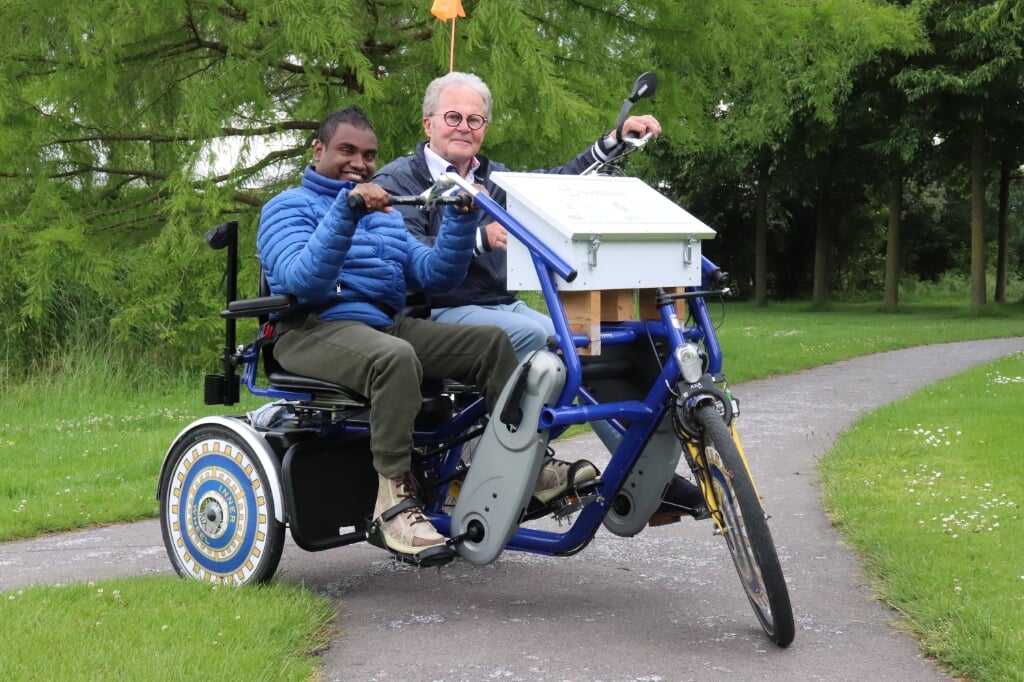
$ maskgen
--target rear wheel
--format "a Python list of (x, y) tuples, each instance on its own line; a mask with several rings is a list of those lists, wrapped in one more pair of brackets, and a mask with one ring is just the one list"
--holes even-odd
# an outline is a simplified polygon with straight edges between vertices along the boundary
[(725, 538), (744, 590), (765, 633), (780, 647), (788, 646), (793, 640), (795, 632), (792, 610), (784, 577), (763, 509), (731, 431), (714, 406), (702, 406), (695, 415), (702, 431), (703, 458), (708, 478), (708, 489), (715, 499), (709, 501), (716, 524)]
[(228, 427), (209, 423), (180, 438), (170, 453), (170, 470), (160, 492), (160, 516), (164, 543), (173, 566), (180, 575), (216, 583), (241, 584), (266, 582), (273, 576), (281, 557), (284, 540), (284, 525), (276, 520), (274, 502), (263, 467), (245, 440)]

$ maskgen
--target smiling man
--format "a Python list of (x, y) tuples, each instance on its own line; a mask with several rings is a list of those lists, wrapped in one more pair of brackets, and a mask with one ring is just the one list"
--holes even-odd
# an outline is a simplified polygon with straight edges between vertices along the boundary
[[(271, 294), (294, 294), (306, 312), (278, 321), (274, 357), (288, 372), (348, 386), (370, 399), (370, 447), (378, 477), (378, 492), (373, 517), (380, 530), (380, 543), (401, 559), (420, 564), (437, 564), (452, 558), (453, 552), (423, 513), (411, 467), (412, 431), (421, 403), (420, 384), (423, 379), (452, 379), (482, 388), (491, 410), (517, 362), (507, 335), (497, 327), (453, 325), (402, 316), (407, 290), (442, 291), (461, 283), (471, 258), (478, 214), (446, 208), (440, 233), (432, 248), (420, 243), (408, 232), (400, 214), (386, 206), (387, 195), (380, 187), (366, 183), (376, 168), (377, 139), (371, 123), (359, 109), (351, 108), (334, 112), (323, 121), (313, 148), (313, 164), (305, 169), (300, 186), (282, 192), (267, 202), (262, 212), (256, 242)], [(370, 212), (359, 218), (346, 203), (350, 193), (362, 196)]]

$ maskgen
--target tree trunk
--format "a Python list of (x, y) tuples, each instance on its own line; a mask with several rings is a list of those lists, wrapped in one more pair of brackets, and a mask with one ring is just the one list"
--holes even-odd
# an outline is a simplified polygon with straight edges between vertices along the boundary
[(971, 130), (970, 170), (971, 192), (971, 209), (970, 232), (971, 236), (970, 283), (970, 303), (973, 308), (983, 307), (986, 301), (985, 243), (984, 232), (985, 200), (985, 133), (984, 124), (980, 120)]
[(1008, 260), (1007, 248), (1008, 244), (1008, 211), (1010, 182), (1013, 170), (1013, 161), (1005, 155), (1001, 160), (1000, 167), (997, 230), (997, 264), (994, 303), (1006, 303), (1007, 268)]
[(829, 301), (828, 265), (831, 240), (830, 227), (831, 177), (827, 173), (821, 180), (822, 184), (819, 190), (816, 211), (816, 227), (814, 251), (812, 302), (812, 308), (819, 309), (824, 308)]
[(768, 302), (767, 285), (767, 274), (768, 188), (771, 154), (767, 147), (763, 147), (759, 158), (758, 169), (758, 178), (756, 194), (755, 241), (755, 305), (760, 306), (766, 306)]
[(902, 175), (900, 171), (895, 171), (889, 187), (888, 207), (887, 242), (883, 299), (882, 308), (887, 312), (896, 312), (898, 305), (900, 270), (900, 252), (899, 248), (903, 190)]

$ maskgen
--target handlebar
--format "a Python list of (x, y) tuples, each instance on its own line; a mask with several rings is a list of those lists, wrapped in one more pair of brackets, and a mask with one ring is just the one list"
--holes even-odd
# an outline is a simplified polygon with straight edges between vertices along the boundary
[[(417, 195), (388, 195), (388, 206), (407, 205), (428, 206), (438, 204), (455, 206), (461, 208), (469, 208), (472, 203), (472, 197), (466, 194), (439, 196), (430, 196), (426, 193)], [(366, 210), (365, 200), (361, 195), (349, 193), (347, 200), (349, 207), (354, 210)]]
[(617, 167), (618, 162), (627, 155), (643, 148), (653, 137), (653, 133), (648, 132), (641, 136), (630, 133), (617, 138), (614, 148), (610, 151), (605, 159), (597, 161), (580, 173), (581, 176), (610, 174), (611, 170)]
[(653, 138), (653, 133), (648, 132), (642, 136), (624, 135), (621, 140), (621, 144), (638, 149), (644, 147), (647, 143), (647, 142)]

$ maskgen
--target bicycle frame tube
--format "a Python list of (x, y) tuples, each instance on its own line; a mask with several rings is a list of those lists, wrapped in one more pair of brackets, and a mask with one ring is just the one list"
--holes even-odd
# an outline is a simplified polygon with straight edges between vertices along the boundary
[[(722, 353), (715, 329), (703, 297), (695, 297), (688, 301), (690, 311), (694, 318), (695, 326), (703, 331), (704, 346), (709, 358), (708, 372), (713, 374), (721, 372), (723, 359)], [(702, 262), (701, 266), (704, 286), (709, 288), (709, 279), (711, 274), (719, 269), (712, 261), (702, 255)]]

